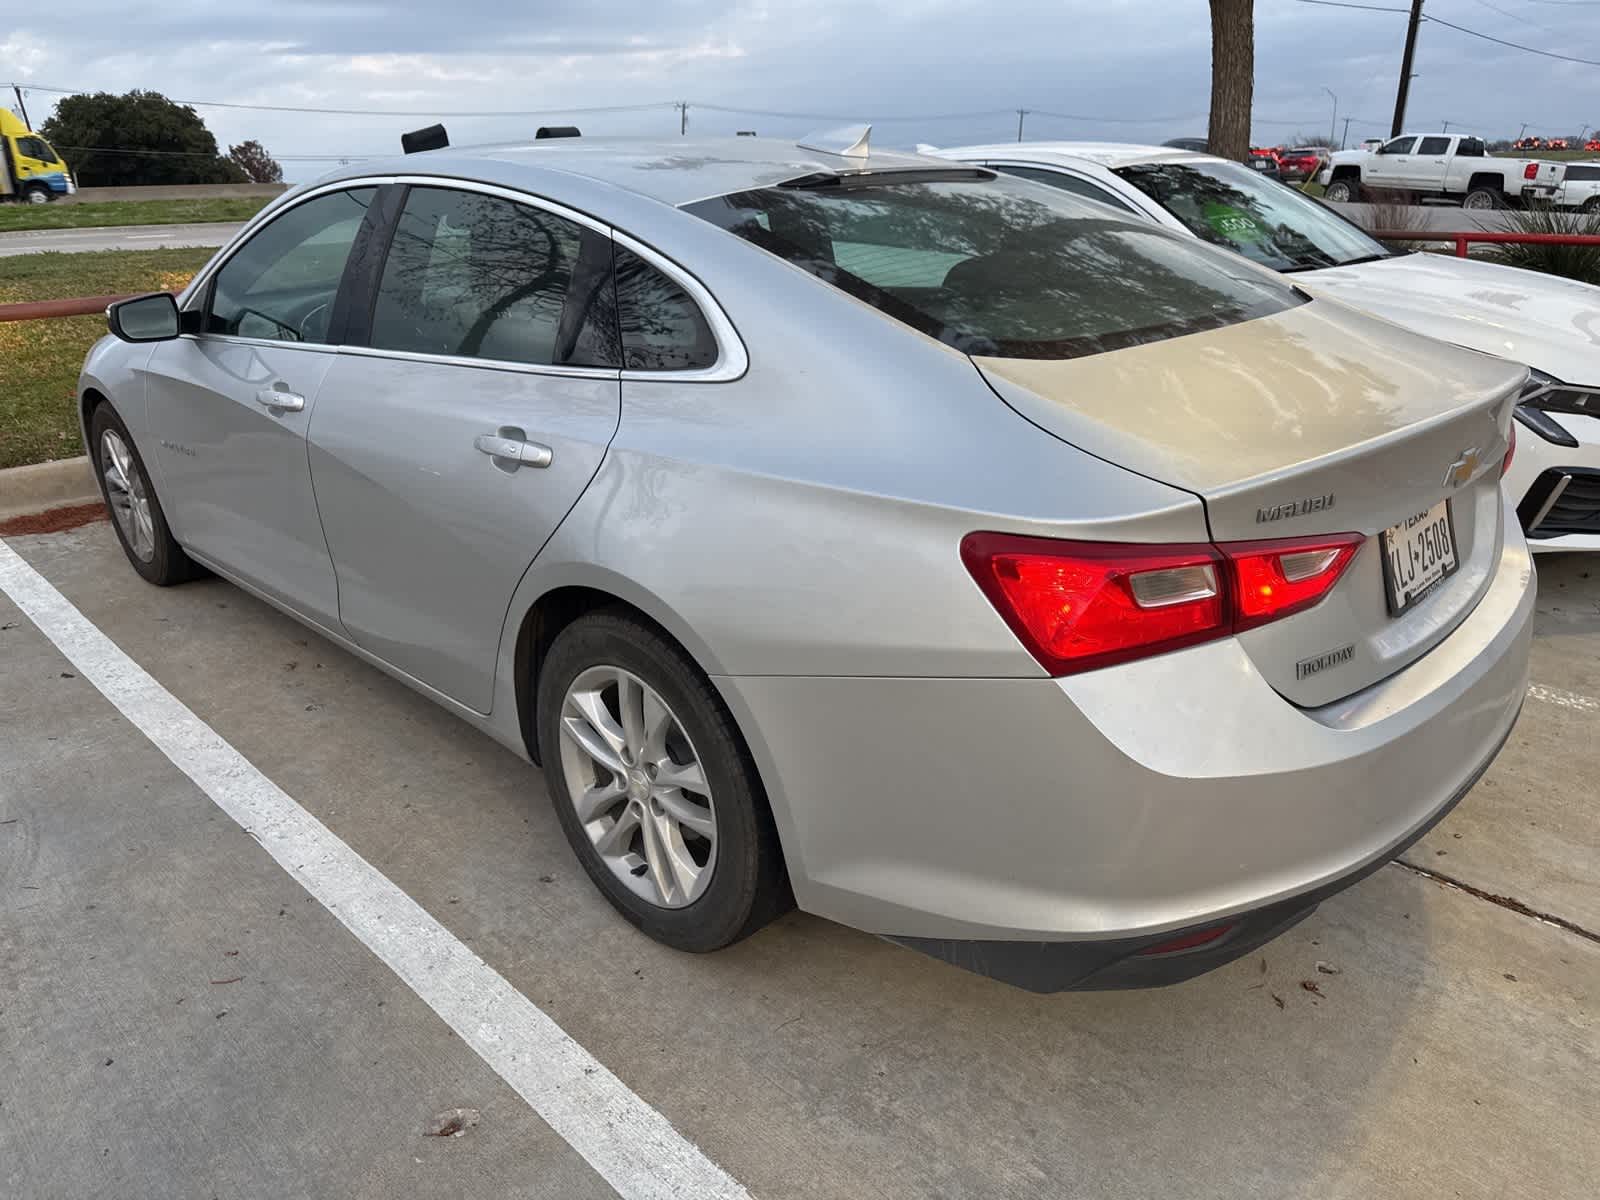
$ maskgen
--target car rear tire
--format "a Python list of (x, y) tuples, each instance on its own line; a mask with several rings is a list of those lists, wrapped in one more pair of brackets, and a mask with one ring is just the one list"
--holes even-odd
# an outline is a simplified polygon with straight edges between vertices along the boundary
[(1600, 213), (1600, 196), (1588, 198), (1581, 206), (1580, 211), (1585, 214), (1591, 214)]
[(89, 456), (118, 538), (131, 565), (142, 578), (156, 586), (170, 586), (196, 578), (204, 572), (182, 549), (171, 535), (160, 502), (141, 457), (124, 423), (110, 403), (102, 403), (93, 411), (89, 428), (91, 448)]
[(1359, 196), (1359, 185), (1346, 178), (1338, 178), (1331, 181), (1326, 187), (1324, 193), (1324, 199), (1331, 202), (1340, 203), (1352, 203), (1357, 201)]
[(537, 682), (538, 745), (553, 804), (568, 840), (592, 881), (623, 916), (654, 939), (685, 952), (710, 952), (750, 935), (792, 905), (780, 847), (759, 778), (731, 715), (699, 667), (660, 632), (622, 609), (585, 614), (562, 631), (549, 649)]
[(1477, 187), (1468, 192), (1462, 203), (1463, 210), (1481, 211), (1496, 210), (1506, 207), (1505, 198), (1502, 192), (1493, 187)]

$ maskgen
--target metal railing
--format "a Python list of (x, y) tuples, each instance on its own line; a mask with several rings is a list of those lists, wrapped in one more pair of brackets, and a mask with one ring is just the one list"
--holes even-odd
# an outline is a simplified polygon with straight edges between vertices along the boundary
[(0, 304), (0, 323), (30, 320), (103, 314), (107, 306), (114, 302), (129, 297), (122, 295), (100, 296)]
[(1455, 245), (1455, 257), (1467, 257), (1469, 245), (1475, 243), (1549, 245), (1600, 246), (1600, 235), (1502, 232), (1496, 231), (1452, 232), (1368, 231), (1371, 237), (1384, 242), (1415, 241), (1451, 242)]

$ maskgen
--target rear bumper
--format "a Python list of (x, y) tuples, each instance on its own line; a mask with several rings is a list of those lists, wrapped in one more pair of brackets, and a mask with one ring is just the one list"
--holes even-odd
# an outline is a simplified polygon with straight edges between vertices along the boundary
[(1379, 683), (1322, 709), (1298, 709), (1268, 686), (1233, 639), (1065, 679), (717, 678), (749, 740), (773, 804), (798, 902), (806, 910), (975, 966), (1042, 953), (1040, 943), (1080, 943), (1048, 952), (1090, 967), (1057, 966), (1051, 979), (1085, 976), (1180, 931), (1241, 917), (1226, 941), (1184, 957), (1190, 966), (1239, 952), (1390, 858), (1439, 818), (1486, 766), (1511, 729), (1525, 692), (1534, 595), (1533, 562), (1508, 510), (1505, 544), (1491, 585), (1470, 615), (1428, 655)]
[(1322, 901), (1352, 886), (1403, 854), (1449, 813), (1483, 775), (1511, 733), (1509, 726), (1502, 740), (1452, 796), (1421, 825), (1374, 860), (1311, 891), (1228, 918), (1224, 935), (1193, 948), (1152, 954), (1152, 948), (1216, 926), (1217, 922), (1203, 923), (1192, 928), (1138, 938), (1080, 942), (1036, 942), (957, 940), (891, 937), (893, 941), (968, 970), (1026, 990), (1047, 993), (1069, 990), (1112, 990), (1168, 986), (1192, 979), (1255, 951), (1311, 915)]

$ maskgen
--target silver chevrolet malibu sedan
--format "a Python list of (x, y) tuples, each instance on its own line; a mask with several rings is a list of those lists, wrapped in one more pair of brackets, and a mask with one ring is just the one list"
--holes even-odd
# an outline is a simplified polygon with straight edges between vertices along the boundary
[(1232, 256), (1039, 185), (944, 160), (876, 152), (850, 137), (796, 146), (755, 139), (624, 144), (575, 138), (417, 154), (342, 168), (266, 208), (183, 291), (118, 303), (80, 379), (83, 432), (130, 563), (154, 585), (215, 571), (433, 699), (543, 768), (564, 832), (594, 884), (629, 921), (669, 946), (708, 952), (750, 933), (792, 904), (1036, 991), (1173, 983), (1247, 953), (1410, 845), (1471, 787), (1508, 736), (1525, 691), (1535, 570), (1499, 488), (1524, 369), (1409, 334)]

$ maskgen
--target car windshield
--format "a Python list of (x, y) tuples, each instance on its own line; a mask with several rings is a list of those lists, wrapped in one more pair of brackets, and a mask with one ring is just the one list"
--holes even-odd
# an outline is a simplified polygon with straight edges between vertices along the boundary
[(1238, 323), (1304, 302), (1298, 292), (1238, 267), (1232, 257), (1180, 240), (1148, 224), (1114, 217), (1105, 206), (1019, 179), (973, 177), (897, 182), (887, 173), (867, 179), (827, 177), (717, 197), (685, 206), (689, 211), (778, 256), (903, 322), (968, 354), (1020, 358), (1071, 358)]
[(1259, 173), (1226, 162), (1142, 163), (1115, 172), (1168, 211), (1200, 239), (1238, 252), (1258, 263), (1282, 272), (1339, 266), (1389, 256), (1389, 251), (1359, 228), (1291, 188), (1261, 178)]

